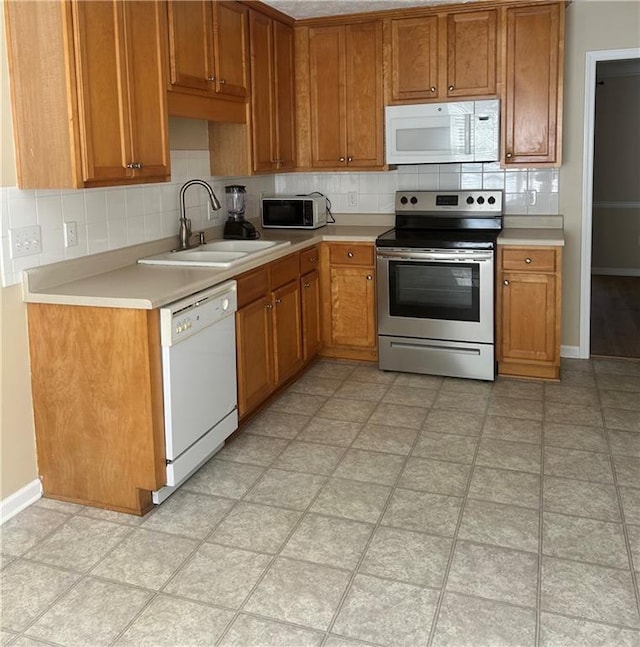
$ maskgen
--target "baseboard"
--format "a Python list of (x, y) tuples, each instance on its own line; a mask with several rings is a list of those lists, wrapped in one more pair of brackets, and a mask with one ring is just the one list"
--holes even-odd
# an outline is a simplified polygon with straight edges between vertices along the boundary
[(24, 509), (35, 502), (42, 497), (42, 484), (40, 479), (34, 479), (24, 487), (6, 498), (0, 501), (0, 526)]
[(579, 346), (570, 346), (562, 345), (560, 353), (561, 357), (567, 358), (580, 359), (580, 350)]
[(633, 276), (640, 277), (640, 269), (636, 268), (602, 268), (592, 267), (591, 272), (592, 275), (620, 276)]

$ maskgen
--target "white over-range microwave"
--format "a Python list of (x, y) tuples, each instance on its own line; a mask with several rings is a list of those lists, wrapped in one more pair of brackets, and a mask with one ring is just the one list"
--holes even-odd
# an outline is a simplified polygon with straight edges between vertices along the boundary
[(481, 100), (473, 101), (389, 106), (385, 108), (386, 144), (386, 163), (391, 164), (408, 164), (466, 162), (487, 162), (499, 160), (499, 139), (500, 105), (499, 100)]

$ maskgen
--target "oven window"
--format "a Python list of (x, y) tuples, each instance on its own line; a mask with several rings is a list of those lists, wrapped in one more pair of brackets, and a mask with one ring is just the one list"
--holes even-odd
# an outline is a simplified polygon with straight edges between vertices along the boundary
[(389, 308), (391, 316), (479, 322), (479, 265), (475, 263), (452, 263), (397, 261), (389, 261)]

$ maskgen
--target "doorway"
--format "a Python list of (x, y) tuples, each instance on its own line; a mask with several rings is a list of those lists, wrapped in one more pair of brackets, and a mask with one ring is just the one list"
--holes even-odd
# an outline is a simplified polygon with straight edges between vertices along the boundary
[(583, 184), (580, 357), (587, 358), (593, 355), (640, 358), (640, 223), (640, 187), (637, 179), (640, 175), (640, 146), (630, 141), (639, 133), (636, 94), (631, 105), (630, 93), (638, 92), (640, 81), (640, 49), (587, 52), (585, 79), (585, 114)]

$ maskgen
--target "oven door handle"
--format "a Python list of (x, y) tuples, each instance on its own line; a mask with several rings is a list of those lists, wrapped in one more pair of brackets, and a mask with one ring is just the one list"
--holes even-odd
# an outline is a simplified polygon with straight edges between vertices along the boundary
[(458, 252), (444, 253), (440, 252), (398, 251), (379, 251), (377, 253), (377, 258), (382, 259), (397, 259), (414, 261), (437, 261), (460, 262), (470, 262), (493, 261), (493, 254), (492, 250), (487, 252), (476, 250), (468, 254), (461, 254)]

